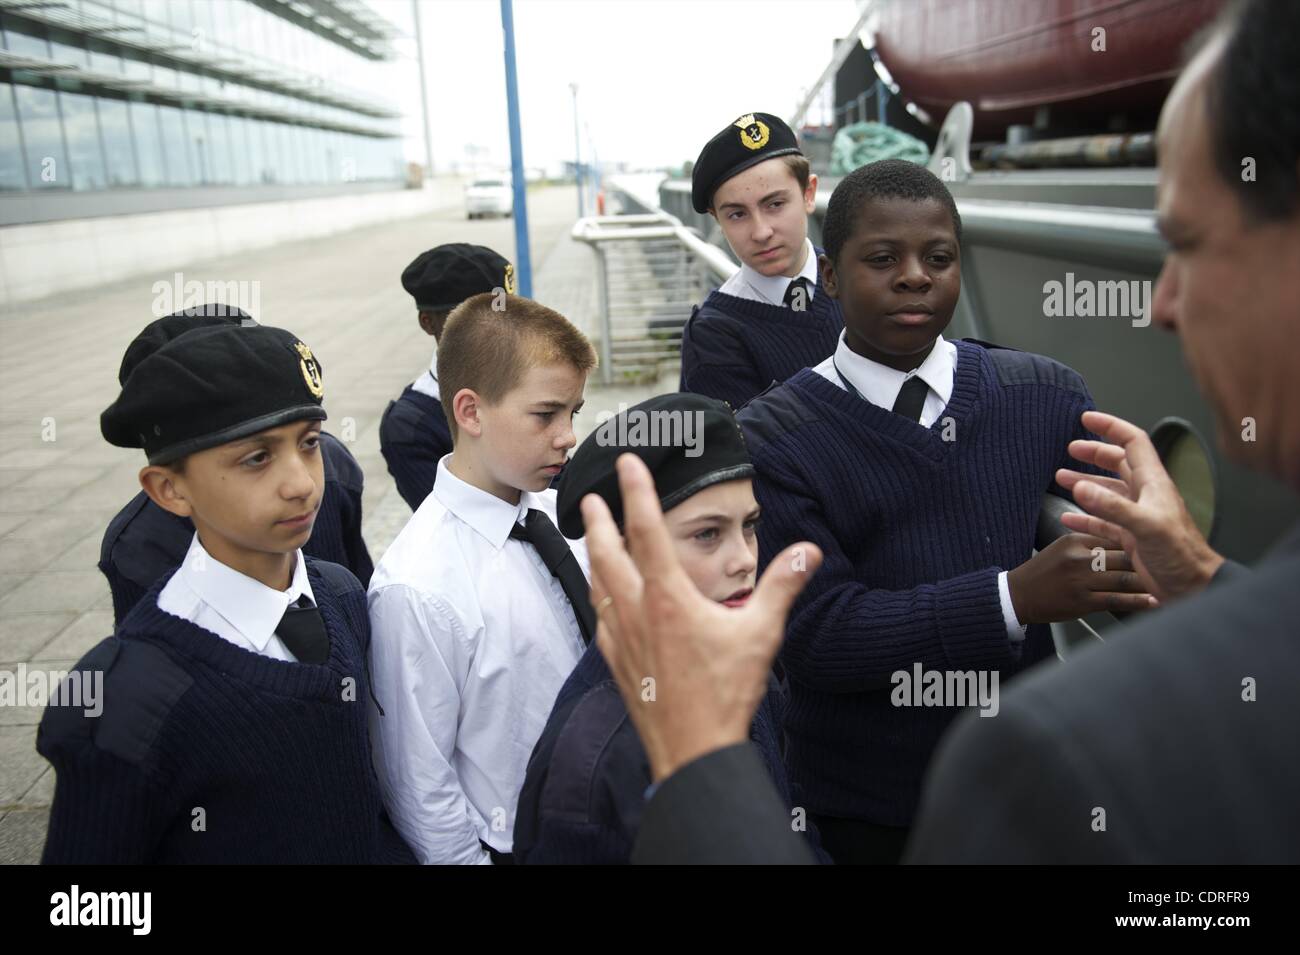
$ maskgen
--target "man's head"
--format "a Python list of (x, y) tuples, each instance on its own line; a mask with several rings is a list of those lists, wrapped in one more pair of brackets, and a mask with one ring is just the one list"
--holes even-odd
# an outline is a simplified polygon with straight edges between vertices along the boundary
[(518, 491), (543, 491), (563, 466), (569, 449), (576, 443), (571, 421), (582, 405), (587, 373), (597, 365), (596, 351), (582, 333), (560, 314), (529, 299), (485, 293), (466, 300), (450, 314), (438, 347), (437, 366), (441, 398), (452, 435), (457, 462), (474, 470), (480, 487), (507, 500), (518, 500)]
[(603, 498), (618, 526), (623, 526), (623, 502), (614, 462), (624, 453), (635, 454), (645, 462), (651, 474), (677, 555), (691, 580), (705, 597), (734, 606), (743, 605), (754, 585), (758, 552), (756, 530), (760, 511), (751, 486), (755, 472), (740, 429), (726, 403), (691, 393), (669, 393), (646, 400), (600, 423), (573, 456), (557, 493), (558, 528), (569, 538), (582, 537), (584, 530), (580, 507), (582, 499), (591, 493)]
[(439, 246), (420, 254), (402, 273), (402, 286), (416, 300), (417, 318), (422, 330), (439, 341), (450, 311), (467, 298), (486, 292), (515, 293), (514, 268), (504, 257), (487, 247), (463, 243), (452, 243)]
[[(1164, 105), (1158, 131), (1159, 179), (1157, 189), (1158, 224), (1170, 247), (1154, 293), (1153, 316), (1158, 325), (1179, 332), (1190, 369), (1217, 414), (1221, 442), (1230, 456), (1273, 473), (1300, 488), (1300, 390), (1296, 386), (1296, 339), (1300, 331), (1300, 88), (1295, 62), (1300, 25), (1300, 6), (1289, 0), (1255, 0), (1232, 12), (1212, 31), (1179, 78)], [(1246, 417), (1256, 421), (1255, 441), (1241, 440)]]
[(903, 371), (919, 366), (951, 319), (960, 294), (960, 219), (953, 198), (941, 181), (924, 167), (895, 158), (869, 164), (851, 172), (835, 187), (823, 224), (824, 253), (820, 259), (823, 283), (829, 295), (841, 303), (849, 346), (860, 355)]
[(692, 170), (692, 201), (696, 211), (713, 214), (733, 251), (746, 265), (766, 276), (797, 275), (803, 263), (808, 218), (815, 206), (817, 179), (799, 148), (794, 132), (775, 115), (755, 112), (738, 118), (705, 145)]
[(288, 555), (309, 539), (324, 489), (323, 463), (319, 446), (320, 421), (324, 420), (322, 367), (307, 345), (285, 330), (265, 326), (221, 323), (186, 331), (141, 356), (126, 376), (119, 397), (101, 416), (101, 432), (112, 445), (144, 449), (149, 463), (138, 475), (141, 486), (157, 506), (193, 521), (206, 548), (214, 557), (240, 570), (259, 555)]

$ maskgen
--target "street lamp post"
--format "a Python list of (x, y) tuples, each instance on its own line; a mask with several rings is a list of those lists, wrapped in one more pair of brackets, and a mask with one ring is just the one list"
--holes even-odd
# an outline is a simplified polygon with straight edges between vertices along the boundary
[(513, 215), (516, 253), (514, 262), (517, 278), (517, 293), (523, 297), (532, 298), (530, 249), (529, 243), (524, 169), (516, 69), (515, 46), (511, 0), (501, 0), (501, 13), (505, 44), (504, 53), (514, 201)]
[(584, 193), (582, 167), (580, 155), (580, 130), (578, 112), (578, 84), (571, 81), (570, 86), (573, 98), (575, 149), (575, 159), (574, 166), (577, 189), (578, 217), (582, 218), (585, 213)]

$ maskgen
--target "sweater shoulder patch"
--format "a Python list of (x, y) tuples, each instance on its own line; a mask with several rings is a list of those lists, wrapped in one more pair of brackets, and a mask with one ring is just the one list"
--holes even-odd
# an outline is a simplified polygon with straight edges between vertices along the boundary
[(800, 399), (792, 388), (786, 382), (768, 389), (745, 405), (736, 416), (751, 456), (756, 456), (768, 445), (816, 418), (815, 413)]
[(339, 564), (326, 560), (311, 557), (307, 557), (308, 566), (316, 571), (335, 595), (341, 599), (349, 594), (364, 591), (359, 579), (347, 568)]
[(1081, 376), (1071, 368), (1049, 357), (967, 338), (961, 341), (984, 348), (997, 371), (1000, 383), (1005, 386), (1018, 385), (1049, 385), (1087, 396), (1087, 388)]
[[(615, 682), (608, 680), (593, 687), (576, 703), (557, 738), (540, 802), (542, 816), (580, 822), (588, 821), (592, 811), (593, 786), (601, 776), (610, 758), (638, 756), (644, 762), (635, 733), (623, 732), (630, 719)], [(620, 765), (617, 771), (621, 780), (628, 767)], [(623, 742), (630, 739), (633, 743), (624, 747)]]
[(99, 687), (103, 696), (91, 706), (84, 692), (80, 705), (47, 706), (38, 731), (37, 748), (44, 756), (67, 745), (91, 744), (136, 766), (148, 769), (157, 737), (176, 703), (193, 684), (193, 678), (165, 651), (146, 642), (112, 637), (105, 639), (82, 658), (72, 672), (80, 673), (83, 686)]

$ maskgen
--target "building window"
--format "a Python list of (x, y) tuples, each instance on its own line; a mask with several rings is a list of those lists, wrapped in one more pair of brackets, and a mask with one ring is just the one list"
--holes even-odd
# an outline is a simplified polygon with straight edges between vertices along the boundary
[(157, 105), (143, 102), (131, 102), (130, 107), (131, 124), (139, 165), (139, 181), (142, 186), (152, 187), (164, 185), (165, 179), (165, 169)]
[(76, 93), (60, 92), (59, 96), (64, 130), (68, 150), (73, 189), (77, 191), (105, 189), (107, 182), (94, 98), (90, 96)]
[(70, 189), (71, 181), (63, 139), (56, 95), (53, 90), (20, 85), (14, 88), (17, 109), (25, 146), (27, 176), (32, 189), (55, 188)]
[(162, 131), (163, 150), (166, 173), (165, 181), (168, 186), (189, 186), (194, 184), (195, 173), (190, 164), (190, 145), (182, 111), (176, 107), (159, 105), (160, 127)]
[(100, 98), (98, 104), (100, 124), (104, 146), (108, 186), (113, 187), (126, 187), (137, 186), (140, 182), (136, 167), (135, 153), (132, 139), (127, 103), (122, 100)]
[(0, 85), (0, 191), (24, 190), (28, 187), (17, 118), (14, 104), (12, 87), (8, 83)]
[(6, 19), (4, 33), (6, 51), (16, 55), (45, 59), (50, 59), (50, 52), (48, 43), (44, 36), (25, 30), (36, 31), (37, 27), (25, 27), (21, 29), (16, 28), (13, 19)]

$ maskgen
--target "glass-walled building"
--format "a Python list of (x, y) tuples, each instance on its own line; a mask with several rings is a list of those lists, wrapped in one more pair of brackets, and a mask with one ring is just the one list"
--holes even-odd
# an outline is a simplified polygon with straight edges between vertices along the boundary
[(401, 116), (392, 99), (401, 67), (392, 43), (403, 31), (362, 0), (60, 0), (49, 3), (0, 0), (0, 225), (371, 189), (405, 180)]

